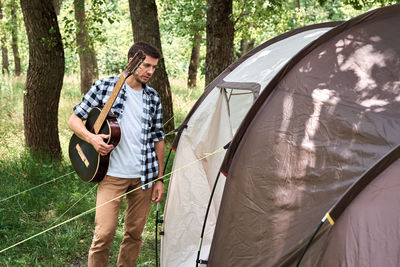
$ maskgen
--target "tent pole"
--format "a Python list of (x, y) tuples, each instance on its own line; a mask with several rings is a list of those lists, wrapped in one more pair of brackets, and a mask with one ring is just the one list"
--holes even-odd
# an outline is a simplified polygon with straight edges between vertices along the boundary
[[(159, 201), (157, 204), (156, 214), (155, 225), (155, 249), (156, 267), (159, 267), (158, 256), (158, 225), (159, 223), (163, 223), (163, 220), (159, 220)], [(166, 170), (169, 160), (172, 150), (172, 146), (169, 150), (169, 152), (164, 165), (163, 174), (165, 174)]]
[(205, 230), (206, 222), (208, 217), (209, 211), (213, 197), (213, 196), (215, 192), (216, 186), (218, 182), (220, 174), (220, 172), (218, 172), (211, 194), (209, 200), (206, 212), (205, 217), (203, 224), (200, 240), (198, 250), (196, 262), (196, 267), (198, 267), (198, 266), (199, 263), (206, 264), (207, 262), (208, 261), (200, 260), (200, 256), (201, 248)]
[(299, 267), (302, 260), (306, 252), (310, 246), (312, 242), (315, 237), (326, 220), (326, 215), (321, 221), (318, 226), (315, 230), (311, 237), (307, 243), (296, 265), (296, 267)]

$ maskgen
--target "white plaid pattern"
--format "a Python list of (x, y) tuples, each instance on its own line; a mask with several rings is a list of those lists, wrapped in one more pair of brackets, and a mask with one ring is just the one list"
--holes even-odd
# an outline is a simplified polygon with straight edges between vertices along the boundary
[[(145, 184), (150, 182), (158, 176), (158, 163), (154, 147), (154, 143), (164, 139), (164, 135), (162, 119), (162, 109), (161, 100), (156, 90), (150, 87), (146, 84), (144, 88), (143, 99), (143, 110), (141, 136), (141, 173), (142, 189), (150, 188), (152, 184), (145, 186)], [(116, 77), (104, 78), (99, 80), (94, 83), (88, 92), (83, 98), (81, 102), (74, 107), (74, 113), (83, 120), (86, 120), (90, 111), (94, 107), (103, 107), (107, 101), (115, 85), (119, 78), (119, 76), (114, 76)], [(121, 118), (123, 115), (124, 105), (126, 98), (126, 86), (124, 84), (111, 109), (112, 113)]]

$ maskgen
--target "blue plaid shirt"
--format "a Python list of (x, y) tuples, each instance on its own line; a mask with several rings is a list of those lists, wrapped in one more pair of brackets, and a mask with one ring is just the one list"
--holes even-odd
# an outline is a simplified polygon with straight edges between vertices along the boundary
[[(146, 84), (143, 90), (143, 108), (141, 136), (141, 176), (142, 188), (145, 189), (151, 187), (151, 184), (144, 186), (158, 176), (158, 163), (154, 147), (154, 142), (162, 141), (164, 138), (164, 134), (162, 120), (162, 111), (161, 100), (157, 92)], [(104, 78), (95, 82), (79, 104), (74, 107), (74, 113), (83, 120), (87, 119), (89, 113), (93, 107), (103, 107), (109, 98), (114, 87), (120, 76), (114, 76), (116, 77)], [(126, 85), (124, 84), (115, 101), (110, 111), (115, 114), (117, 117), (122, 118), (124, 109), (124, 104), (127, 97), (126, 92)]]

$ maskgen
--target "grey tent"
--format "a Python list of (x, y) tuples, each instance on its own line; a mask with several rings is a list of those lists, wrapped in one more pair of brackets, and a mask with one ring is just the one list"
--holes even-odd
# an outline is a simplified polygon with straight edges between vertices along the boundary
[(291, 59), (267, 85), (242, 121), (224, 158), (221, 169), (227, 176), (209, 256), (203, 259), (208, 261), (208, 266), (295, 266), (303, 256), (300, 266), (400, 266), (400, 162), (399, 158), (400, 124), (400, 5), (393, 5), (366, 13), (337, 26), (311, 43)]
[[(163, 233), (161, 247), (161, 266), (191, 266), (195, 264), (199, 241), (207, 206), (213, 186), (224, 156), (225, 150), (202, 160), (199, 160), (231, 141), (244, 117), (259, 95), (275, 75), (284, 67), (286, 63), (304, 47), (340, 23), (333, 22), (308, 26), (291, 31), (276, 37), (262, 44), (228, 67), (216, 80), (211, 83), (191, 110), (179, 129), (173, 145), (176, 151), (173, 167), (173, 174), (170, 181), (164, 215)], [(211, 208), (208, 216), (207, 225), (202, 244), (202, 257), (208, 257), (209, 250), (223, 190), (224, 182), (220, 180), (216, 189)]]
[[(394, 193), (399, 185), (398, 145), (400, 140), (399, 97), (400, 87), (400, 9), (398, 5), (372, 11), (341, 24), (314, 25), (309, 28), (299, 29), (268, 41), (229, 67), (210, 85), (191, 111), (180, 128), (174, 146), (177, 150), (165, 209), (161, 253), (161, 266), (194, 266), (200, 235), (208, 200), (218, 172), (226, 173), (227, 178), (218, 183), (208, 217), (200, 258), (210, 266), (294, 266), (302, 259), (301, 266), (399, 266), (400, 237), (398, 227), (400, 198)], [(232, 140), (228, 150), (200, 160)]]

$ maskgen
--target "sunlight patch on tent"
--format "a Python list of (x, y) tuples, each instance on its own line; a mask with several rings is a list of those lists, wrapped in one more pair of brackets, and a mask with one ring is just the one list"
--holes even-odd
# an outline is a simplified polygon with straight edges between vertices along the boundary
[(360, 105), (364, 106), (365, 107), (371, 108), (372, 107), (382, 107), (389, 104), (389, 101), (381, 99), (377, 99), (377, 96), (374, 96), (370, 99), (368, 99), (361, 102)]
[(342, 54), (338, 55), (338, 61), (341, 62), (340, 66), (340, 70), (344, 72), (347, 71), (351, 71), (358, 77), (358, 81), (355, 87), (355, 91), (362, 91), (361, 93), (363, 98), (368, 96), (368, 91), (373, 89), (377, 87), (377, 83), (374, 79), (372, 72), (374, 67), (378, 67), (382, 68), (386, 66), (385, 61), (385, 56), (381, 53), (376, 51), (372, 45), (368, 44), (361, 47), (355, 50), (350, 57), (343, 55)]
[(281, 125), (280, 127), (279, 134), (281, 137), (285, 137), (285, 134), (289, 128), (290, 122), (293, 112), (293, 95), (289, 94), (288, 94), (284, 97), (282, 107), (283, 112)]

